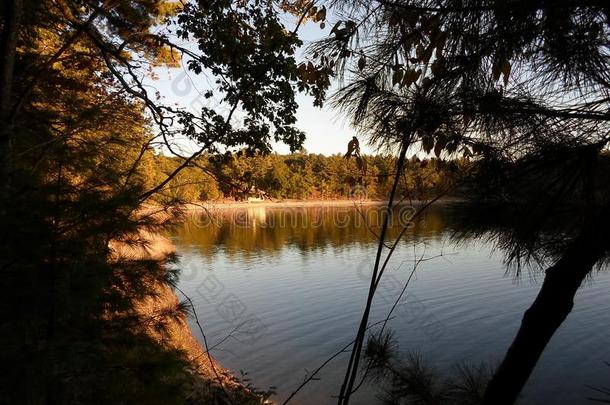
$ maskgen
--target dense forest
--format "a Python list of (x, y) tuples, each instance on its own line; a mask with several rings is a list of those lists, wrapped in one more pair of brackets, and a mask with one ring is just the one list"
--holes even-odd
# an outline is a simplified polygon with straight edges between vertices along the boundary
[[(396, 158), (392, 155), (363, 156), (364, 167), (360, 167), (355, 159), (347, 159), (339, 154), (330, 156), (302, 153), (283, 155), (273, 154), (253, 156), (247, 156), (244, 151), (233, 154), (209, 157), (204, 156), (180, 172), (157, 197), (162, 201), (212, 201), (224, 199), (243, 200), (250, 196), (257, 196), (256, 191), (261, 191), (264, 198), (275, 200), (288, 199), (386, 199), (392, 185)], [(467, 159), (444, 160), (432, 158), (422, 160), (414, 156), (407, 164), (399, 185), (401, 194), (412, 199), (425, 199), (444, 191), (450, 195), (457, 195), (464, 190), (455, 187), (456, 183), (472, 166)], [(179, 160), (159, 154), (151, 155), (146, 178), (151, 181), (164, 178), (178, 166)]]

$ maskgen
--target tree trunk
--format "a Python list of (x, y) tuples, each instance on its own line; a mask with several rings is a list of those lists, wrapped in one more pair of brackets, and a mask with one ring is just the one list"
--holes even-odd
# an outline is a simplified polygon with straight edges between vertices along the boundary
[(21, 14), (23, 5), (22, 0), (11, 0), (5, 2), (4, 9), (2, 34), (0, 40), (0, 50), (2, 53), (2, 58), (0, 61), (0, 166), (0, 180), (3, 187), (7, 184), (10, 167), (9, 163), (11, 155), (12, 133), (11, 111), (12, 105), (12, 89), (16, 51), (18, 39), (18, 34)]
[(519, 330), (503, 361), (488, 385), (483, 401), (483, 405), (506, 405), (515, 403), (522, 389), (526, 383), (537, 362), (553, 335), (572, 310), (574, 297), (582, 282), (591, 271), (596, 263), (601, 258), (602, 250), (599, 237), (580, 235), (564, 253), (560, 260), (546, 271), (546, 275), (540, 291), (533, 304), (525, 313)]

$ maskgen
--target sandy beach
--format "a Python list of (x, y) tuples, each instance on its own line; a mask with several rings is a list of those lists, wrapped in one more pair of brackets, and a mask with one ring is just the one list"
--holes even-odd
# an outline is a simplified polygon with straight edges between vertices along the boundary
[[(185, 204), (185, 211), (196, 211), (206, 209), (232, 209), (262, 207), (263, 208), (283, 208), (328, 207), (347, 207), (356, 205), (359, 206), (384, 206), (388, 202), (384, 200), (372, 200), (339, 199), (335, 200), (270, 200), (250, 202), (246, 201), (211, 201), (193, 202)], [(435, 204), (443, 204), (463, 201), (458, 198), (443, 198), (435, 202)], [(406, 200), (399, 203), (403, 205), (407, 204), (418, 205), (424, 204), (428, 201), (416, 200)]]

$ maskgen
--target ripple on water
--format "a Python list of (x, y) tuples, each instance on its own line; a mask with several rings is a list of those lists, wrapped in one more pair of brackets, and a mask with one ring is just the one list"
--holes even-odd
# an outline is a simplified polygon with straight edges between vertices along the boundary
[[(363, 308), (376, 246), (360, 232), (358, 238), (350, 239), (343, 230), (337, 234), (316, 239), (266, 231), (264, 241), (232, 239), (231, 229), (225, 230), (222, 239), (196, 234), (209, 231), (202, 227), (176, 232), (174, 239), (185, 268), (180, 285), (192, 298), (212, 344), (223, 339), (237, 324), (223, 318), (217, 309), (228, 296), (237, 297), (245, 308), (244, 314), (256, 316), (264, 326), (264, 333), (252, 342), (230, 338), (213, 354), (226, 366), (236, 371), (244, 369), (257, 387), (278, 386), (279, 398), (283, 398), (302, 381), (307, 370), (312, 370), (352, 339)], [(499, 362), (517, 330), (523, 313), (537, 294), (540, 285), (525, 275), (518, 283), (505, 273), (500, 253), (493, 254), (490, 244), (473, 242), (456, 246), (449, 241), (449, 232), (438, 226), (430, 237), (423, 235), (426, 258), (445, 253), (444, 257), (422, 262), (390, 324), (402, 352), (417, 349), (440, 370), (446, 371), (457, 362)], [(609, 307), (610, 274), (599, 273), (579, 291), (573, 312), (554, 337), (541, 359), (524, 393), (523, 403), (579, 404), (591, 393), (584, 385), (608, 386), (610, 370), (602, 361), (610, 361)], [(409, 274), (414, 257), (412, 244), (406, 244), (398, 249), (379, 289), (371, 317), (372, 321), (384, 318)], [(309, 385), (294, 403), (301, 404), (331, 404), (341, 379), (345, 356), (330, 364), (321, 374), (322, 379)], [(375, 389), (369, 386), (357, 394), (354, 404), (373, 404)], [(211, 297), (201, 285), (210, 276), (221, 285), (222, 292)], [(418, 245), (416, 257), (424, 251), (423, 245)], [(266, 243), (265, 249), (251, 248)]]

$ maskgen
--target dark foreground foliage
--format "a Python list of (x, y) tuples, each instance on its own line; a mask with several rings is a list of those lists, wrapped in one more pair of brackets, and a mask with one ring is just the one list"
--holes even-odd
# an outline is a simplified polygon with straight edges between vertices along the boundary
[[(141, 311), (141, 303), (153, 299), (164, 299), (161, 293), (176, 281), (177, 274), (165, 266), (173, 257), (151, 253), (150, 257), (127, 256), (118, 246), (148, 250), (151, 236), (164, 230), (177, 217), (176, 199), (158, 198), (162, 205), (146, 205), (152, 198), (160, 195), (172, 179), (202, 153), (213, 155), (230, 148), (268, 151), (271, 140), (282, 141), (297, 150), (304, 135), (294, 127), (295, 97), (299, 80), (293, 54), (300, 41), (280, 23), (274, 1), (234, 4), (222, 1), (183, 2), (159, 0), (124, 1), (72, 0), (41, 1), (9, 0), (0, 5), (0, 232), (0, 275), (2, 294), (0, 309), (0, 341), (3, 381), (0, 387), (0, 402), (11, 404), (117, 404), (258, 403), (263, 399), (226, 378), (224, 384), (209, 374), (199, 373), (184, 352), (165, 343), (168, 324), (185, 321), (186, 305), (168, 302), (155, 311)], [(189, 71), (219, 80), (212, 91), (232, 113), (222, 116), (222, 111), (209, 108), (193, 113), (161, 104), (149, 88), (159, 66), (178, 67), (183, 56)], [(174, 135), (188, 136), (202, 147), (192, 156), (176, 156), (176, 164), (163, 178), (151, 176), (155, 164), (152, 149), (162, 143), (172, 152)], [(194, 40), (197, 46), (185, 49), (169, 39)], [(244, 117), (240, 122), (232, 116), (238, 106)], [(304, 92), (312, 86), (300, 83)]]

